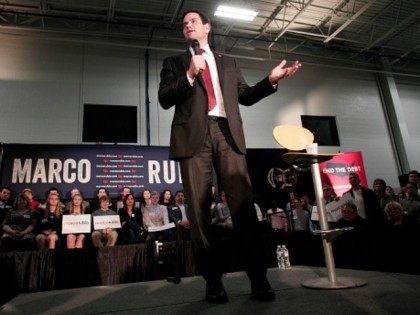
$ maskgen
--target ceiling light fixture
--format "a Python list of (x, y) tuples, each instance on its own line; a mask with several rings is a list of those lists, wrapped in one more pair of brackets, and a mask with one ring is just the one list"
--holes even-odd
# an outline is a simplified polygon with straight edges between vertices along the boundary
[(216, 16), (231, 18), (241, 20), (249, 21), (253, 21), (254, 19), (258, 14), (258, 12), (250, 10), (227, 6), (223, 5), (219, 5), (214, 14)]

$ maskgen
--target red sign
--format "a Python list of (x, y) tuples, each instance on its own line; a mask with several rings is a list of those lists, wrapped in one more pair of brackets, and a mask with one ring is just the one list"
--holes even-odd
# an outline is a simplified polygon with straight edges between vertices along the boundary
[(327, 184), (332, 186), (337, 196), (342, 196), (342, 194), (350, 189), (351, 187), (349, 183), (349, 173), (358, 173), (360, 180), (360, 184), (365, 187), (368, 187), (364, 166), (363, 160), (361, 152), (346, 152), (340, 154), (336, 156), (332, 159), (325, 162), (319, 164), (320, 171), (322, 184), (323, 185)]

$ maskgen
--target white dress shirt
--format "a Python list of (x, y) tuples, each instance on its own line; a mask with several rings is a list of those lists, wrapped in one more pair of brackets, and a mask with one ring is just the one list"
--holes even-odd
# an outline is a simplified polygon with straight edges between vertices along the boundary
[[(220, 84), (219, 77), (216, 64), (214, 55), (209, 46), (210, 45), (205, 45), (207, 46), (201, 47), (204, 51), (202, 55), (206, 61), (209, 67), (211, 77), (214, 91), (216, 99), (216, 106), (207, 114), (211, 116), (223, 117), (227, 118), (226, 114), (222, 92)], [(190, 78), (187, 72), (187, 77), (192, 87), (194, 83), (195, 79)], [(196, 54), (190, 46), (190, 51), (192, 55)]]

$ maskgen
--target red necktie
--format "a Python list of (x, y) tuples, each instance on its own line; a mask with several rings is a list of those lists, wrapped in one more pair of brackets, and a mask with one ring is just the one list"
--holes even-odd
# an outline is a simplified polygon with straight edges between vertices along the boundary
[[(206, 60), (206, 66), (204, 70), (202, 72), (202, 79), (203, 79), (208, 98), (208, 111), (209, 111), (213, 110), (216, 105), (216, 99), (214, 90), (211, 77), (209, 66)], [(206, 52), (202, 49), (200, 49), (200, 54)]]

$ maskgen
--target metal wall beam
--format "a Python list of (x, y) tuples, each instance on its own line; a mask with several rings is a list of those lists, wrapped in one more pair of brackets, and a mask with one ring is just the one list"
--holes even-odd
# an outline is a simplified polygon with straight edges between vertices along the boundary
[[(378, 73), (377, 77), (382, 99), (382, 105), (387, 117), (388, 124), (388, 128), (394, 147), (394, 152), (396, 156), (397, 164), (400, 174), (408, 173), (411, 169), (410, 165), (409, 158), (413, 156), (412, 152), (410, 136), (406, 120), (393, 75), (389, 73)], [(380, 62), (386, 72), (390, 67), (387, 58), (381, 58)]]

